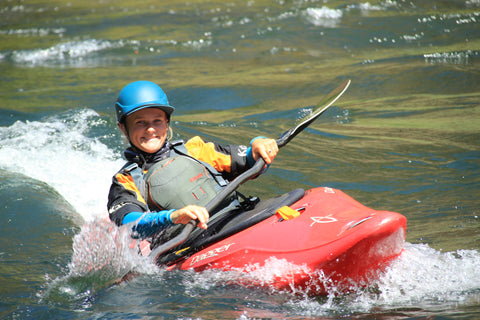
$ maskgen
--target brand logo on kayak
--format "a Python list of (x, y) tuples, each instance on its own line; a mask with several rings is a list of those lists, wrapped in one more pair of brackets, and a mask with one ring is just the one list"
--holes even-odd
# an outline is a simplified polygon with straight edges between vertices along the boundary
[(221, 253), (226, 251), (235, 243), (231, 243), (213, 249), (205, 253), (198, 255), (194, 256), (190, 264), (190, 266), (191, 266), (196, 263), (212, 257), (218, 256), (220, 252)]
[(338, 221), (338, 220), (330, 215), (326, 216), (314, 217), (310, 217), (313, 221), (310, 226), (311, 228), (314, 224), (318, 223), (321, 224), (332, 223)]

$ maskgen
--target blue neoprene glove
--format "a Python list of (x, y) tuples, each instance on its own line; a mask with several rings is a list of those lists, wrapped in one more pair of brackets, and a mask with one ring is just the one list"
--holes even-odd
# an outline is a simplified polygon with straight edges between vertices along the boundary
[(133, 236), (138, 237), (148, 237), (157, 231), (162, 228), (173, 224), (170, 218), (171, 214), (175, 209), (170, 210), (166, 210), (155, 212), (150, 212), (146, 213), (142, 212), (131, 212), (126, 215), (123, 219), (122, 224), (127, 224), (135, 221), (135, 225), (131, 228), (134, 232)]

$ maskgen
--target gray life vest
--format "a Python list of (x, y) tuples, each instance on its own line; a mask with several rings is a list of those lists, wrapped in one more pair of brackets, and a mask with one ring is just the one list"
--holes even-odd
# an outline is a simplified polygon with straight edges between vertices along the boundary
[[(148, 172), (144, 174), (139, 166), (133, 162), (126, 165), (123, 170), (131, 175), (137, 187), (151, 210), (163, 210), (178, 209), (188, 205), (193, 205), (204, 206), (220, 192), (228, 183), (217, 170), (208, 164), (189, 156), (186, 148), (182, 141), (172, 143), (172, 148), (169, 157), (157, 162), (149, 168)], [(233, 199), (233, 195), (229, 199), (230, 203)]]

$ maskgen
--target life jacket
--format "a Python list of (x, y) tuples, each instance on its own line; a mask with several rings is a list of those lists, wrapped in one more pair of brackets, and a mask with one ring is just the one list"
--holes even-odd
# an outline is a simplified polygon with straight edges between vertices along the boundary
[[(151, 210), (163, 210), (178, 209), (188, 205), (193, 205), (204, 206), (220, 192), (228, 183), (218, 171), (209, 164), (189, 156), (187, 150), (182, 141), (172, 142), (169, 156), (153, 164), (145, 174), (135, 161), (128, 164), (121, 170), (130, 174), (134, 180), (135, 184)], [(228, 203), (234, 201), (236, 197), (232, 194), (232, 196), (227, 198)]]

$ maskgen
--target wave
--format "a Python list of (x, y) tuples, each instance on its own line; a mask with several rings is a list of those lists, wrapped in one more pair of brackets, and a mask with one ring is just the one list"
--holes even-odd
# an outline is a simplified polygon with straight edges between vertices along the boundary
[[(280, 291), (269, 285), (276, 270), (295, 270), (303, 266), (293, 265), (281, 259), (270, 258), (265, 265), (252, 274), (244, 274), (232, 271), (207, 270), (202, 272), (180, 271), (168, 271), (163, 268), (159, 268), (138, 256), (128, 248), (129, 238), (124, 231), (107, 222), (83, 226), (81, 233), (74, 238), (75, 252), (66, 275), (51, 282), (43, 297), (51, 300), (52, 293), (74, 300), (84, 301), (86, 296), (96, 295), (114, 285), (122, 282), (122, 286), (116, 286), (117, 290), (128, 292), (132, 287), (138, 295), (147, 299), (151, 296), (162, 297), (167, 291), (169, 296), (175, 296), (182, 301), (194, 299), (199, 296), (218, 296), (220, 290), (237, 291), (244, 295), (260, 298), (265, 295), (274, 296), (284, 301), (279, 311), (284, 315), (316, 317), (350, 313), (390, 314), (394, 310), (404, 317), (421, 315), (426, 311), (440, 313), (474, 304), (480, 293), (480, 252), (473, 250), (461, 250), (443, 253), (432, 249), (428, 245), (407, 243), (404, 253), (388, 267), (378, 280), (374, 281), (367, 286), (352, 286), (348, 293), (339, 290), (325, 279), (328, 295), (320, 297), (312, 297), (308, 293), (297, 290), (293, 293), (289, 291)], [(243, 286), (243, 281), (252, 277), (261, 282), (263, 287), (251, 286)], [(134, 281), (118, 282), (122, 276), (132, 270), (135, 274)]]
[[(404, 309), (404, 315), (414, 316), (416, 312), (426, 311), (439, 312), (473, 304), (475, 305), (480, 293), (480, 252), (476, 250), (459, 250), (452, 252), (442, 252), (434, 249), (425, 244), (416, 244), (406, 243), (404, 253), (392, 263), (381, 276), (366, 287), (352, 287), (349, 293), (340, 293), (335, 286), (328, 286), (328, 277), (326, 284), (329, 294), (321, 299), (317, 297), (309, 297), (297, 291), (297, 298), (290, 298), (287, 305), (296, 315), (301, 314), (305, 316), (327, 316), (337, 312), (342, 313), (361, 313), (365, 312), (386, 313), (390, 314), (391, 310)], [(285, 262), (278, 260), (265, 265), (265, 271), (267, 275), (277, 268), (285, 268)], [(411, 306), (411, 310), (405, 309), (405, 305)]]
[(18, 29), (0, 30), (0, 35), (12, 35), (29, 37), (34, 36), (45, 37), (49, 35), (58, 35), (60, 38), (66, 32), (66, 28), (27, 28), (25, 29)]
[(50, 116), (38, 121), (18, 121), (7, 127), (0, 127), (0, 168), (10, 172), (22, 174), (46, 183), (52, 187), (71, 204), (82, 217), (88, 221), (96, 217), (106, 216), (106, 204), (111, 178), (124, 162), (121, 157), (101, 141), (101, 136), (95, 136), (89, 137), (89, 131), (96, 130), (101, 126), (106, 127), (106, 121), (101, 118), (98, 113), (90, 109), (81, 109)]
[(11, 59), (16, 63), (38, 64), (47, 61), (61, 61), (65, 60), (85, 57), (91, 53), (124, 46), (123, 41), (115, 41), (115, 42), (104, 40), (89, 39), (87, 40), (71, 41), (63, 42), (48, 48), (42, 49), (25, 50), (13, 51), (11, 54)]
[(471, 60), (478, 58), (480, 55), (480, 51), (466, 50), (468, 51), (444, 52), (440, 52), (425, 54), (424, 55), (425, 62), (429, 64), (450, 64), (467, 65), (471, 63)]
[[(139, 54), (150, 55), (156, 55), (161, 54), (168, 55), (171, 50), (187, 50), (198, 51), (212, 46), (212, 42), (211, 35), (207, 33), (204, 37), (197, 39), (183, 41), (169, 40), (148, 40), (144, 41), (132, 40), (107, 40), (97, 39), (75, 40), (62, 42), (47, 48), (42, 48), (19, 50), (8, 52), (0, 52), (0, 60), (8, 59), (15, 64), (24, 65), (33, 67), (38, 66), (48, 66), (52, 67), (57, 66), (65, 67), (63, 66), (82, 68), (114, 63), (116, 61), (121, 64), (126, 61), (134, 60)], [(34, 32), (34, 30), (19, 30), (10, 32), (17, 35)], [(117, 55), (115, 50), (124, 50)], [(39, 37), (43, 35), (40, 30), (38, 33)]]
[(342, 10), (338, 9), (331, 9), (325, 6), (321, 8), (308, 8), (303, 12), (303, 16), (311, 23), (316, 26), (321, 26), (327, 28), (335, 28), (340, 21), (343, 14)]

